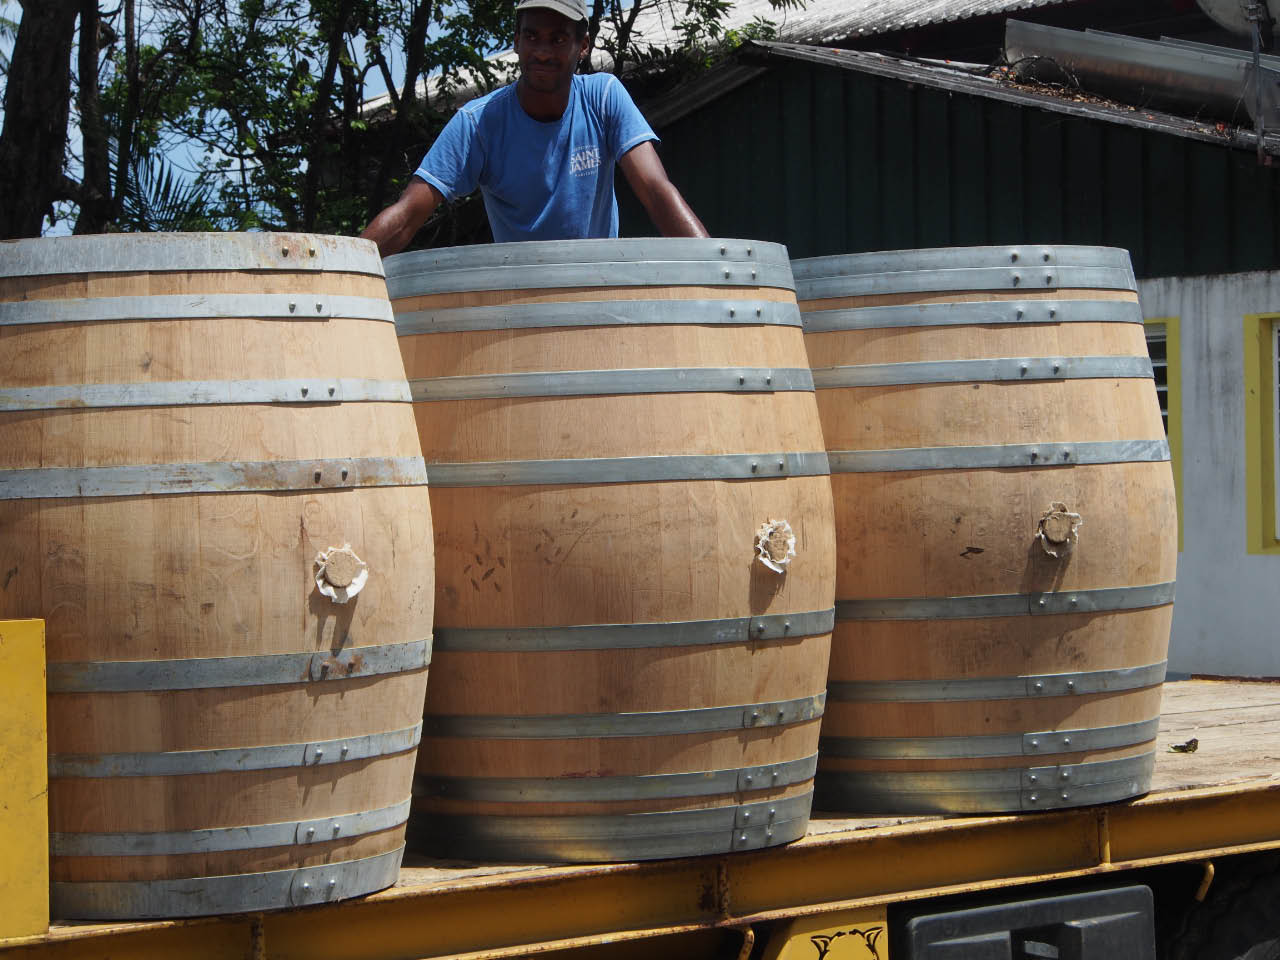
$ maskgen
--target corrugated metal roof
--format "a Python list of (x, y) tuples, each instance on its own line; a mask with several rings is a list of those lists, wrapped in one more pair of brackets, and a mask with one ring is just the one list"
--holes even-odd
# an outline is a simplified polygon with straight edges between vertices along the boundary
[[(779, 39), (789, 42), (830, 44), (934, 24), (1068, 3), (1074, 0), (809, 0), (802, 9), (776, 10), (768, 0), (736, 0), (721, 25), (727, 30), (741, 29), (759, 19), (776, 23)], [(677, 42), (676, 25), (685, 8), (682, 0), (665, 0), (642, 10), (631, 33), (633, 41), (641, 45), (674, 46)], [(606, 24), (601, 30), (602, 34), (612, 33)]]
[[(774, 23), (780, 40), (796, 43), (830, 44), (934, 24), (1070, 3), (1079, 0), (808, 0), (801, 9), (776, 10), (768, 0), (735, 0), (721, 25), (724, 30), (740, 30), (761, 19)], [(679, 44), (678, 26), (686, 8), (685, 0), (659, 0), (640, 12), (632, 29), (631, 41), (639, 49), (673, 47)], [(468, 86), (453, 92), (454, 104), (460, 104), (484, 92), (479, 86)], [(612, 60), (597, 46), (592, 62), (597, 70), (612, 70)], [(366, 114), (384, 108), (390, 99), (383, 94), (364, 103)], [(506, 51), (489, 59), (514, 68), (514, 53)], [(601, 36), (612, 36), (615, 30), (608, 22), (601, 25)]]
[(766, 0), (738, 0), (730, 17), (741, 24), (750, 23), (756, 14), (780, 22), (780, 38), (791, 42), (832, 43), (847, 39), (877, 35), (944, 22), (956, 21), (1066, 3), (1072, 0), (860, 0), (811, 0), (802, 11), (789, 13), (782, 22)]

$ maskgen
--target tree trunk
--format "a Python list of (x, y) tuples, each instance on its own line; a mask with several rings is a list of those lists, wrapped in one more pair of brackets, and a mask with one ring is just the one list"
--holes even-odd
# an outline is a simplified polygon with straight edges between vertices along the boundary
[(63, 173), (71, 92), (70, 57), (80, 3), (76, 0), (23, 0), (21, 18), (10, 63), (4, 102), (5, 120), (0, 135), (0, 239), (38, 237), (53, 202), (66, 196)]
[[(327, 58), (323, 74), (318, 84), (306, 133), (307, 141), (306, 150), (308, 165), (304, 180), (302, 203), (302, 221), (304, 230), (313, 230), (316, 218), (316, 203), (322, 167), (325, 163), (326, 119), (331, 107), (331, 100), (351, 9), (350, 0), (341, 0), (338, 5), (331, 28), (326, 38)], [(338, 132), (338, 137), (346, 137), (346, 129)]]
[[(111, 220), (118, 222), (123, 212), (129, 175), (133, 162), (134, 130), (146, 84), (142, 80), (139, 70), (139, 55), (135, 0), (123, 0), (124, 12), (127, 97), (125, 111), (117, 137), (117, 159), (111, 211)], [(170, 44), (166, 41), (166, 50)]]
[(74, 232), (78, 234), (94, 234), (104, 232), (109, 222), (112, 192), (107, 129), (104, 120), (99, 92), (99, 48), (98, 39), (100, 20), (97, 0), (82, 0), (80, 16), (80, 40), (78, 54), (80, 124), (83, 146), (83, 173), (80, 209)]
[(600, 27), (605, 11), (605, 0), (593, 0), (588, 23), (588, 32), (590, 40), (586, 61), (589, 69), (594, 70), (591, 59), (594, 55)]
[(428, 72), (424, 67), (424, 53), (432, 12), (432, 0), (424, 0), (413, 7), (405, 45), (405, 66), (403, 87), (396, 104), (394, 90), (391, 94), (396, 111), (391, 133), (387, 138), (379, 161), (376, 178), (368, 199), (367, 216), (371, 219), (380, 211), (387, 200), (387, 191), (392, 175), (393, 165), (402, 166), (409, 139), (416, 130), (425, 127), (422, 118), (426, 95), (420, 103), (415, 89), (420, 76)]

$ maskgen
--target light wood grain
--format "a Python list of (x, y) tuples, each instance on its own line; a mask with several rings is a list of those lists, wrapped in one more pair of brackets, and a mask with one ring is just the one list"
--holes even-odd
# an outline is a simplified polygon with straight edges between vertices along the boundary
[(256, 771), (170, 776), (97, 778), (55, 778), (50, 783), (50, 817), (62, 832), (172, 831), (230, 827), (328, 817), (381, 808), (403, 802), (410, 795), (414, 750), (386, 756), (321, 766), (304, 766)]
[[(837, 544), (837, 598), (846, 600), (954, 597), (1142, 586), (1174, 580), (1176, 568), (1176, 509), (1169, 463), (1125, 463), (1104, 465), (854, 473), (833, 475)], [(818, 390), (818, 406), (829, 451), (1163, 439), (1163, 428), (1154, 386), (1149, 379), (1109, 379), (909, 385)], [(1116, 669), (1161, 662), (1167, 655), (1171, 607), (1088, 615), (912, 621), (839, 621), (833, 639), (831, 682), (935, 680)], [(866, 329), (808, 334), (805, 341), (813, 367), (999, 358), (1146, 356), (1142, 326), (1132, 323), (1062, 323)], [(1108, 726), (1147, 720), (1159, 713), (1160, 687), (1114, 693), (1038, 699), (913, 702), (829, 702), (822, 732), (827, 737), (959, 737)], [(1118, 758), (1151, 749), (1149, 742), (1132, 747), (1035, 757), (884, 760), (822, 756), (820, 771), (933, 771), (1004, 768)], [(1132, 292), (1067, 289), (1016, 292), (958, 291), (802, 301), (801, 312), (893, 305), (1054, 299), (1135, 302)], [(1075, 548), (1058, 559), (1049, 555), (1035, 538), (1040, 519), (1057, 502), (1084, 518)]]
[[(520, 814), (526, 816), (556, 816), (560, 817), (639, 814), (686, 810), (694, 810), (789, 799), (806, 795), (812, 788), (811, 781), (807, 781), (775, 789), (746, 790), (738, 792), (682, 797), (654, 798), (632, 801), (590, 802), (525, 802), (520, 804)], [(458, 814), (476, 816), (502, 816), (511, 814), (511, 804), (441, 798), (433, 798), (425, 803), (420, 800), (414, 802), (423, 810), (430, 809), (430, 814)]]
[[(44, 617), (49, 632), (48, 655), (51, 661), (158, 659), (253, 655), (330, 650), (348, 638), (352, 646), (417, 641), (429, 637), (433, 602), (430, 515), (421, 488), (392, 487), (296, 494), (222, 494), (158, 497), (0, 501), (1, 562), (9, 587), (0, 593), (0, 617)], [(371, 566), (368, 587), (352, 602), (341, 607), (316, 594), (314, 560), (319, 551), (347, 543)]]
[(385, 280), (375, 275), (330, 271), (326, 272), (246, 269), (210, 271), (125, 271), (84, 274), (51, 274), (39, 276), (0, 278), (0, 301), (47, 300), (112, 297), (187, 295), (239, 293), (248, 294), (297, 294), (300, 298), (310, 294), (336, 294), (380, 299), (386, 297)]
[(906, 759), (850, 758), (822, 755), (820, 759), (820, 773), (848, 771), (874, 771), (928, 773), (979, 770), (1021, 770), (1031, 766), (1048, 766), (1117, 760), (1149, 753), (1153, 750), (1153, 740), (1147, 740), (1140, 743), (1123, 747), (1084, 751), (1038, 754), (1033, 761), (1022, 755), (972, 758)]
[(1126, 290), (1103, 290), (1084, 288), (1049, 288), (1034, 290), (970, 290), (894, 293), (860, 296), (804, 299), (797, 301), (801, 313), (823, 310), (881, 306), (961, 302), (1002, 302), (1032, 300), (1096, 300), (1122, 302), (1138, 302), (1137, 293)]
[[(831, 609), (835, 547), (828, 477), (432, 489), (437, 548), (438, 622), (441, 627), (510, 627), (711, 620)], [(679, 710), (816, 696), (824, 690), (830, 637), (824, 635), (785, 640), (670, 648), (531, 653), (436, 653), (418, 773), (432, 776), (581, 778), (709, 771), (798, 759), (816, 752), (818, 720), (776, 728), (650, 737), (501, 740), (431, 737), (430, 722), (435, 713), (479, 716)], [(819, 451), (824, 448), (813, 393), (693, 393), (422, 402), (414, 405), (427, 463)], [(662, 367), (804, 367), (807, 363), (799, 327), (690, 325), (574, 327), (416, 335), (400, 338), (409, 378), (572, 370), (623, 370)], [(792, 302), (789, 290), (665, 287), (490, 291), (405, 297), (392, 303), (398, 314), (427, 309), (581, 301), (672, 300), (745, 298)], [(565, 815), (691, 809), (737, 802), (732, 794), (636, 802), (498, 805), (420, 797), (414, 804), (419, 816), (437, 813)], [(797, 535), (797, 557), (783, 576), (768, 570), (756, 559), (753, 537), (765, 520), (787, 519)]]
[[(334, 651), (346, 646), (405, 644), (429, 639), (433, 608), (432, 529), (425, 487), (375, 487), (354, 489), (0, 501), (0, 616), (45, 618), (51, 662), (179, 659)], [(284, 320), (245, 318), (38, 324), (0, 327), (0, 389), (57, 385), (348, 377), (404, 381), (393, 323), (360, 319)], [(0, 469), (47, 469), (204, 462), (416, 457), (421, 452), (409, 404), (327, 403), (304, 407), (276, 404), (61, 410), (0, 414)], [(57, 754), (133, 753), (292, 744), (385, 732), (412, 726), (421, 715), (426, 669), (386, 677), (216, 689), (50, 695), (51, 750)], [(413, 750), (390, 757), (308, 768), (163, 777), (54, 778), (50, 785), (52, 831), (67, 833), (176, 831), (303, 820), (391, 806), (408, 798)], [(249, 269), (228, 271), (65, 275), (0, 279), (0, 301), (238, 294), (345, 295), (386, 300), (381, 276)], [(137, 880), (231, 874), (338, 861), (396, 848), (403, 828), (316, 849), (297, 847), (194, 856), (54, 858), (54, 877), (70, 880)], [(369, 586), (346, 606), (319, 595), (314, 580), (317, 553), (346, 543), (370, 566)]]
[(58, 857), (52, 880), (64, 882), (85, 882), (106, 881), (127, 882), (263, 872), (329, 864), (335, 864), (391, 852), (404, 844), (405, 824), (375, 833), (330, 842), (236, 851), (168, 856), (149, 855), (110, 857)]
[(784, 726), (648, 737), (580, 738), (518, 741), (424, 736), (419, 752), (419, 774), (474, 777), (556, 777), (576, 779), (595, 776), (632, 776), (731, 769), (811, 756), (817, 751), (818, 719)]
[(53, 754), (138, 753), (262, 746), (278, 743), (297, 743), (381, 733), (413, 726), (421, 717), (425, 669), (376, 677), (278, 685), (175, 691), (50, 695), (50, 745)]
[(1151, 719), (1159, 714), (1161, 688), (1157, 685), (1123, 692), (999, 700), (965, 700), (910, 703), (892, 702), (829, 702), (826, 710), (827, 735), (839, 730), (856, 731), (857, 736), (880, 737), (954, 737), (1002, 735), (1111, 726)]
[[(437, 524), (438, 623), (450, 626), (544, 626), (601, 623), (672, 622), (830, 609), (831, 573), (835, 560), (834, 527), (829, 523), (830, 485), (826, 477), (749, 481), (677, 481), (660, 483), (492, 488), (431, 488)], [(789, 520), (797, 538), (796, 555), (785, 575), (772, 572), (759, 562), (754, 544), (756, 531), (768, 518)]]
[(760, 300), (782, 303), (795, 303), (795, 293), (790, 289), (756, 286), (637, 286), (618, 287), (585, 287), (463, 291), (450, 293), (406, 295), (393, 300), (397, 314), (439, 309), (543, 303), (639, 301), (722, 300)]
[[(1280, 781), (1280, 682), (1258, 683), (1203, 679), (1166, 683), (1153, 790), (1183, 790), (1212, 784)], [(1175, 744), (1184, 744), (1194, 737), (1198, 742), (1195, 752), (1176, 752), (1170, 748)]]
[(860, 330), (807, 333), (805, 339), (811, 364), (816, 367), (879, 363), (926, 362), (1013, 357), (1141, 356), (1145, 351), (1144, 326), (1138, 322), (1070, 322), (1064, 323), (869, 328)]
[(803, 340), (796, 335), (798, 329), (788, 326), (700, 325), (621, 325), (603, 327), (559, 327), (465, 332), (447, 335), (429, 334), (401, 336), (400, 343), (405, 365), (418, 377), (470, 376), (498, 371), (509, 373), (627, 368), (767, 366), (806, 368), (809, 364)]
[(388, 322), (336, 317), (331, 319), (274, 320), (238, 318), (39, 324), (0, 327), (0, 352), (5, 353), (6, 386), (22, 387), (90, 383), (144, 383), (176, 380), (334, 378), (403, 379), (403, 365)]
[(921, 621), (837, 621), (832, 646), (831, 675), (865, 681), (889, 681), (908, 676), (919, 680), (1009, 676), (1014, 668), (1028, 674), (1115, 669), (1160, 662), (1165, 656), (1172, 615), (1171, 605), (1143, 610), (1093, 615), (1089, 614), (1019, 617)]
[[(1149, 585), (1173, 581), (1176, 571), (1176, 509), (1167, 462), (989, 470), (943, 470), (833, 476), (839, 544), (837, 594), (841, 598), (976, 596)], [(1082, 517), (1076, 546), (1063, 557), (1051, 557), (1036, 538), (1039, 522), (1056, 501)]]
[(769, 395), (721, 393), (465, 400), (414, 404), (427, 463), (497, 460), (570, 459), (597, 457), (658, 456), (803, 452), (821, 451), (823, 444), (812, 393), (783, 392)]

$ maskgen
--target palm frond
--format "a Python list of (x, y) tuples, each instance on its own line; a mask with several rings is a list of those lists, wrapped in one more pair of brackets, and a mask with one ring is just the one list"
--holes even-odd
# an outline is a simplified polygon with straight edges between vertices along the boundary
[(198, 231), (213, 229), (211, 213), (213, 188), (201, 179), (189, 180), (181, 176), (175, 167), (158, 154), (139, 159), (131, 166), (123, 208), (118, 227), (123, 230), (142, 232)]

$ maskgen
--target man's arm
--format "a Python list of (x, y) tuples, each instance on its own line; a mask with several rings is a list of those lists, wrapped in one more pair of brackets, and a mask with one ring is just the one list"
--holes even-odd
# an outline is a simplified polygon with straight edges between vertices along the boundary
[(669, 179), (651, 140), (645, 141), (625, 153), (618, 162), (629, 184), (646, 210), (653, 223), (664, 236), (708, 237), (707, 230)]
[(386, 208), (371, 221), (361, 234), (363, 238), (374, 240), (382, 256), (388, 256), (402, 251), (443, 200), (443, 196), (434, 186), (414, 176), (396, 202)]

